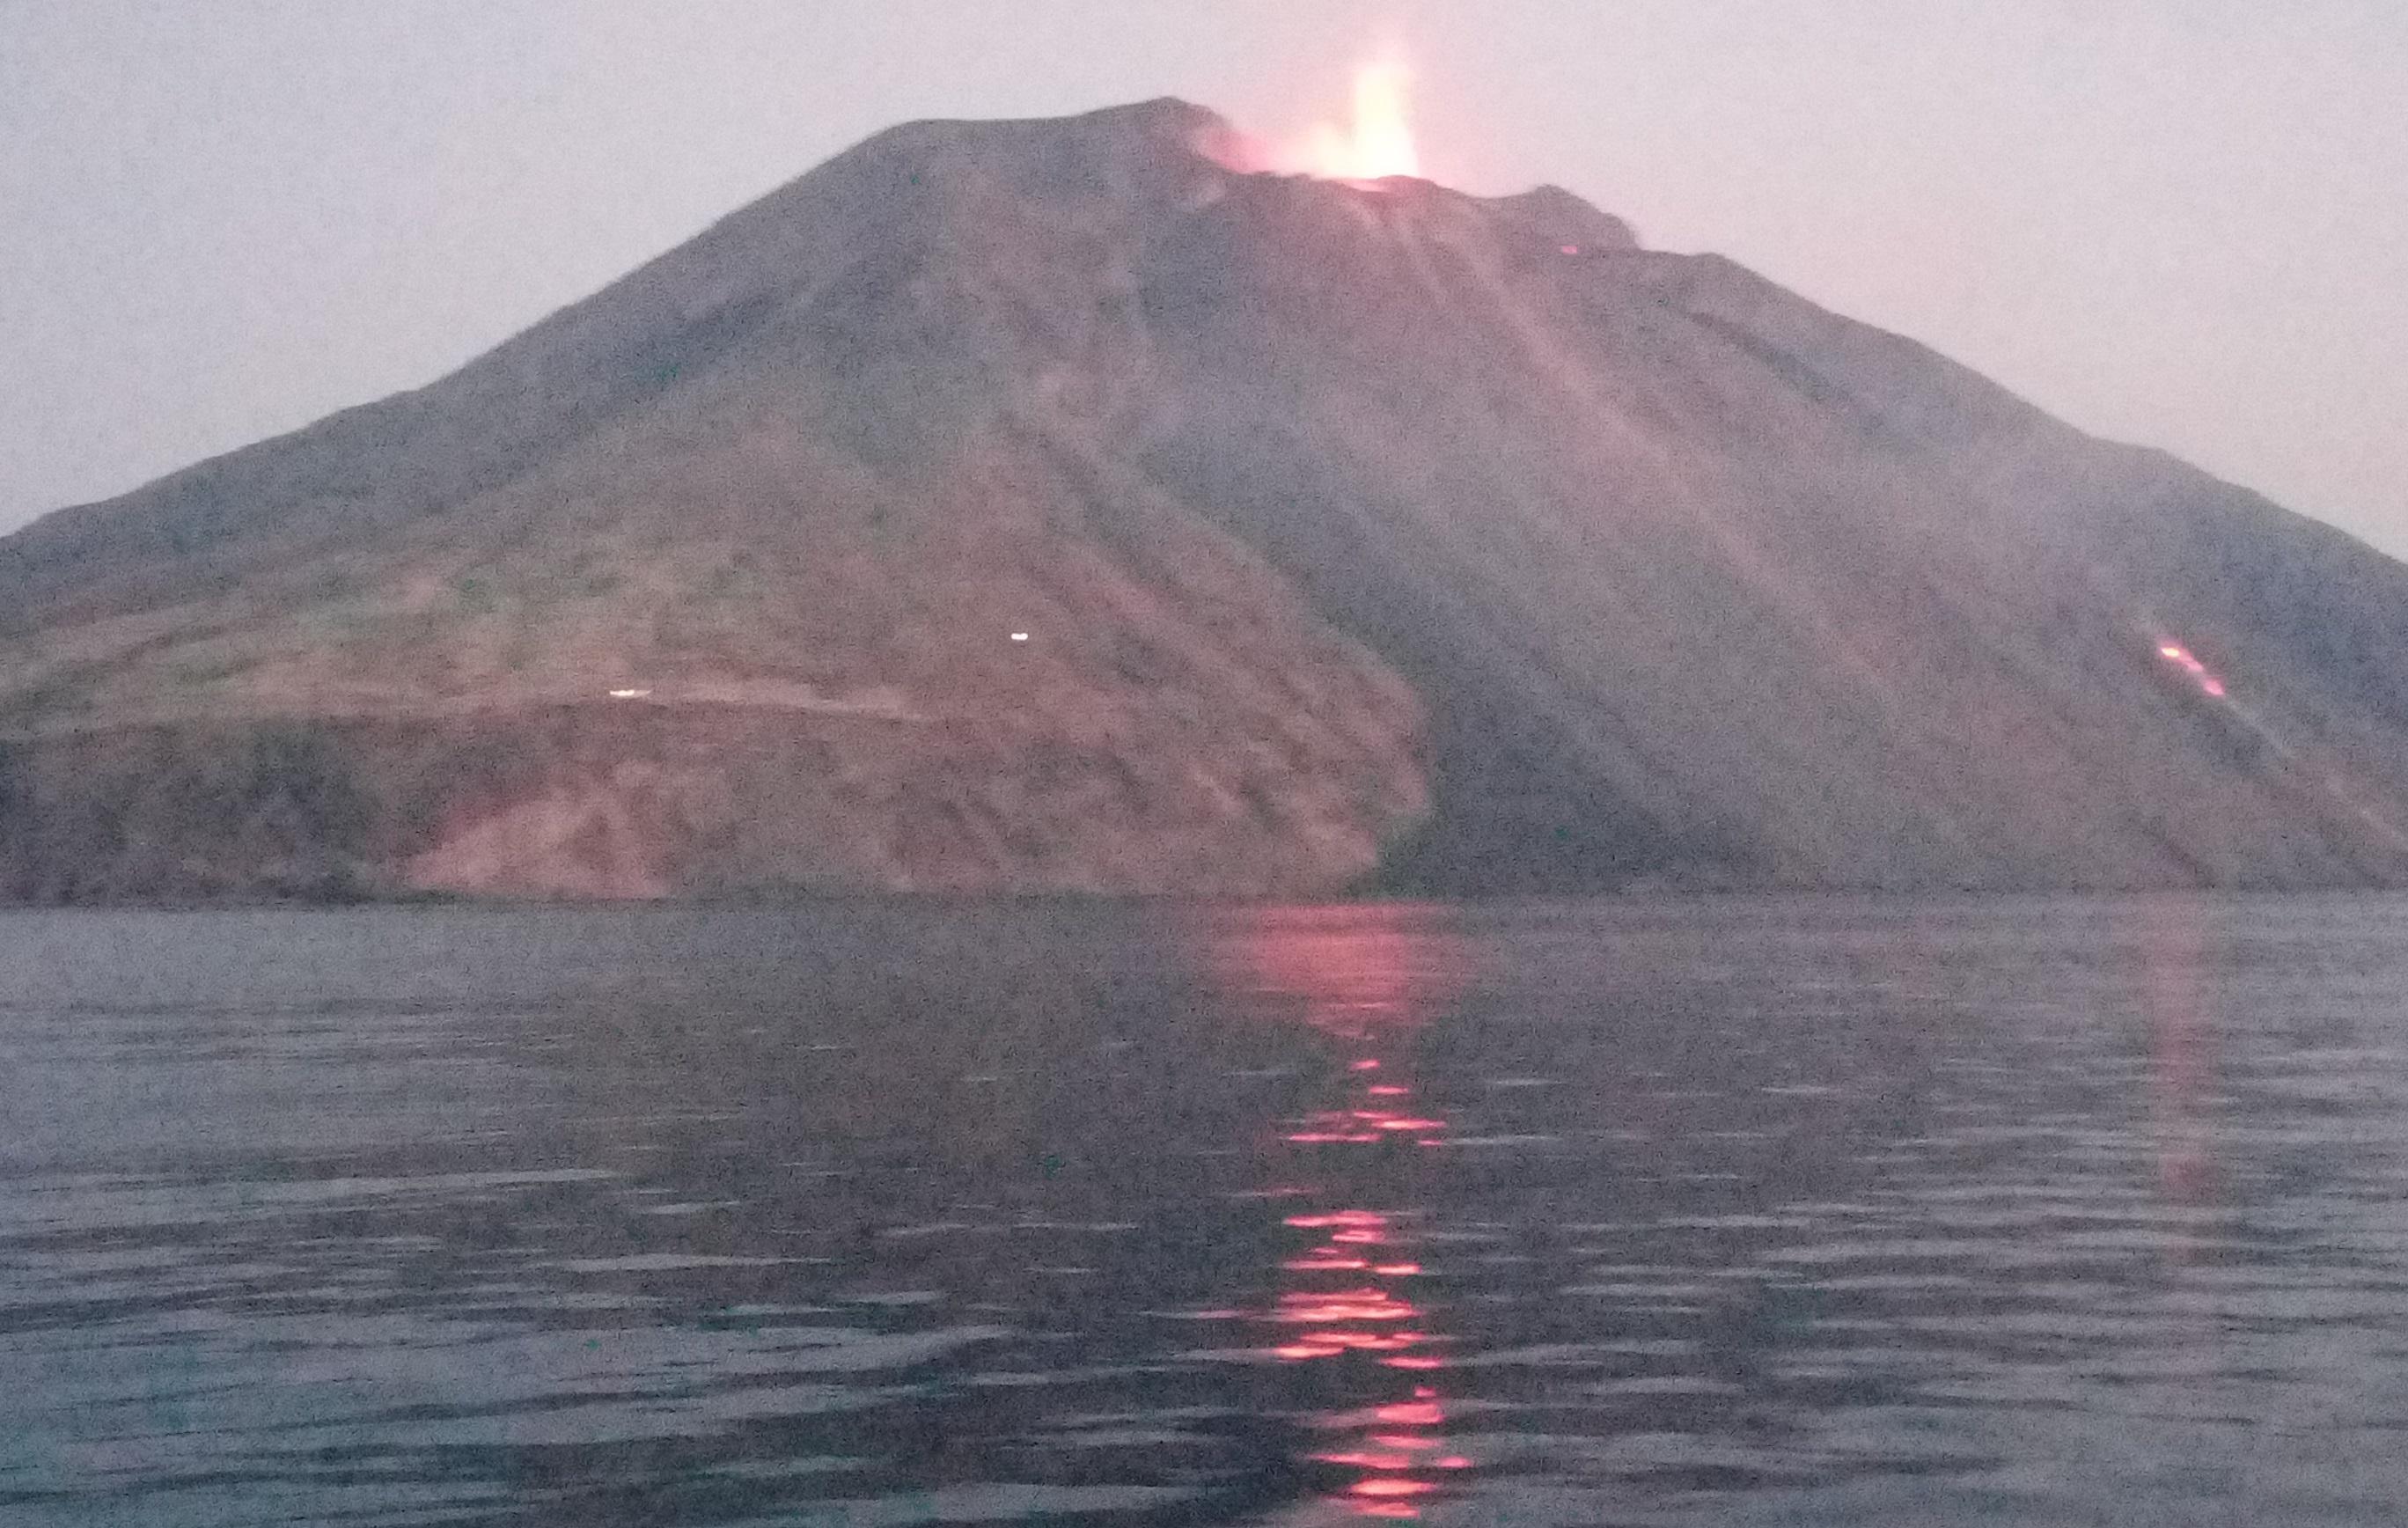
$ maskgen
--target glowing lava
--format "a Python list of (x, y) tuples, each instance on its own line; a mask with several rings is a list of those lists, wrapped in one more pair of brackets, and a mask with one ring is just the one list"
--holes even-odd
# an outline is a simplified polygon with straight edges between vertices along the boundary
[(2183, 645), (2169, 640), (2161, 641), (2157, 648), (2158, 655), (2186, 672), (2203, 693), (2212, 698), (2221, 699), (2227, 694), (2223, 683)]
[(1420, 163), (1411, 127), (1408, 106), (1411, 73), (1401, 63), (1392, 60), (1366, 64), (1355, 71), (1352, 132), (1325, 123), (1316, 126), (1307, 138), (1297, 168), (1322, 178), (1365, 182), (1393, 176), (1419, 176)]

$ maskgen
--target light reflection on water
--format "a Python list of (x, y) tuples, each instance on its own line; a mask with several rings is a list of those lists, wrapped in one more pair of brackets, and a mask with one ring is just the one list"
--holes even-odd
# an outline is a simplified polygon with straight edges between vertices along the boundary
[(1469, 908), (1207, 909), (1047, 904), (726, 910), (10, 915), (0, 930), (0, 1521), (27, 1524), (1213, 1522), (2358, 1523), (2396, 1521), (2408, 1405), (2408, 901), (2339, 899), (1905, 903), (1753, 900)]
[(1295, 1016), (1326, 1041), (1327, 1102), (1283, 1124), (1272, 1141), (1274, 1196), (1293, 1205), (1282, 1225), (1308, 1235), (1309, 1247), (1283, 1260), (1269, 1353), (1284, 1363), (1326, 1363), (1351, 1371), (1340, 1380), (1356, 1403), (1301, 1419), (1325, 1439), (1308, 1460), (1341, 1473), (1322, 1489), (1359, 1516), (1418, 1519), (1450, 1474), (1471, 1463), (1446, 1445), (1440, 1379), (1447, 1342), (1412, 1293), (1436, 1271), (1420, 1261), (1409, 1193), (1385, 1210), (1354, 1202), (1363, 1191), (1404, 1189), (1414, 1164), (1396, 1158), (1442, 1143), (1448, 1122), (1417, 1106), (1411, 1042), (1469, 978), (1473, 954), (1441, 924), (1402, 909), (1370, 908), (1259, 915), (1206, 935), (1207, 961), (1241, 998), (1293, 1002)]

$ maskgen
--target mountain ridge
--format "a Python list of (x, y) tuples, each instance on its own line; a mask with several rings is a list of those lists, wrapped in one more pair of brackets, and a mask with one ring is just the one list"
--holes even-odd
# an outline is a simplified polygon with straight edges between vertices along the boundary
[[(2097, 441), (1924, 346), (1826, 311), (1725, 259), (1645, 251), (1622, 222), (1555, 187), (1484, 199), (1415, 180), (1356, 185), (1253, 172), (1220, 118), (1168, 98), (1061, 120), (908, 123), (875, 136), (440, 379), (0, 539), (0, 888), (22, 900), (324, 891), (650, 896), (767, 887), (1318, 893), (1365, 885), (1438, 892), (1597, 889), (1633, 884), (1858, 887), (2401, 884), (2407, 881), (2408, 569), (2159, 454)], [(272, 765), (293, 735), (325, 790), (300, 801)]]

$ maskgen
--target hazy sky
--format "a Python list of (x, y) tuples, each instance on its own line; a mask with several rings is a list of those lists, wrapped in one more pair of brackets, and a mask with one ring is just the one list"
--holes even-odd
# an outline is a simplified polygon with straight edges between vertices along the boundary
[(2158, 445), (2408, 555), (2408, 3), (2395, 0), (459, 0), (0, 1), (0, 530), (437, 375), (882, 125), (915, 117), (1050, 115), (1173, 93), (1274, 137), (1343, 111), (1351, 65), (1387, 41), (1414, 62), (1421, 154), (1433, 179), (1488, 193), (1552, 180), (1626, 217), (1657, 248), (1722, 251), (1829, 306), (1924, 339), (2096, 433)]

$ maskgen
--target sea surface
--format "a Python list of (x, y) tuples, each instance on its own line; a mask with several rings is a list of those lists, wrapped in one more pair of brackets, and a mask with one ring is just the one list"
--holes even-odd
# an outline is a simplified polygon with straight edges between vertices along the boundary
[(777, 908), (21, 913), (0, 916), (0, 1524), (47, 1525), (1208, 1523), (2300, 1525), (2408, 1521), (2408, 900), (2336, 898), (1943, 901), (1721, 899), (1457, 907), (876, 902)]

